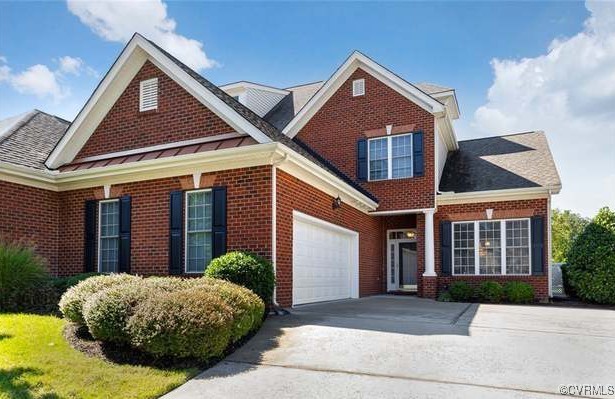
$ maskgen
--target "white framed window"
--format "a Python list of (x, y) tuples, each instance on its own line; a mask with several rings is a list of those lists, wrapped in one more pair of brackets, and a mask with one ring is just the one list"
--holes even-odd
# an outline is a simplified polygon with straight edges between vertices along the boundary
[(185, 273), (203, 273), (210, 262), (212, 258), (212, 191), (208, 189), (202, 190), (189, 191), (185, 193), (185, 217), (186, 221), (185, 226)]
[(98, 267), (98, 272), (103, 273), (113, 273), (118, 271), (119, 245), (119, 199), (99, 201), (99, 214)]
[(508, 220), (495, 220), (460, 222), (453, 222), (452, 248), (453, 252), (453, 275), (531, 275), (531, 236), (529, 219), (510, 219)]
[(365, 94), (365, 80), (363, 79), (356, 79), (358, 80), (353, 80), (352, 85), (352, 91), (353, 97), (366, 95)]
[(406, 178), (413, 176), (413, 172), (412, 151), (413, 152), (412, 133), (398, 135), (381, 137), (368, 140), (368, 177), (370, 181)]
[(158, 78), (154, 78), (146, 80), (140, 82), (140, 89), (139, 106), (140, 112), (148, 111), (157, 109), (158, 103)]

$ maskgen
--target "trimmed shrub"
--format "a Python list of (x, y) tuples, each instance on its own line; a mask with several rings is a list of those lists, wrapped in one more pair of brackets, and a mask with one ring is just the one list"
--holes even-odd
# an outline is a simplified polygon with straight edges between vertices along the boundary
[(575, 294), (581, 299), (585, 301), (607, 304), (615, 304), (615, 212), (603, 207), (594, 219), (574, 241), (567, 256), (568, 262), (566, 269), (566, 279)]
[(84, 325), (85, 321), (83, 317), (83, 306), (88, 299), (99, 291), (119, 285), (140, 280), (141, 278), (133, 275), (123, 274), (112, 274), (90, 277), (80, 282), (76, 285), (68, 289), (61, 297), (59, 305), (61, 311), (65, 318), (80, 325)]
[(83, 306), (83, 317), (90, 333), (96, 339), (112, 342), (121, 343), (130, 343), (130, 338), (126, 326), (130, 316), (134, 313), (136, 306), (147, 299), (150, 295), (156, 295), (156, 288), (149, 287), (141, 281), (135, 281), (114, 286), (98, 292), (93, 295), (87, 300)]
[(520, 304), (523, 303), (530, 303), (534, 301), (534, 289), (530, 284), (523, 282), (514, 281), (506, 282), (503, 288), (505, 298), (508, 302)]
[(437, 300), (441, 302), (453, 302), (453, 299), (451, 295), (448, 291), (443, 291), (445, 292), (441, 292), (438, 297)]
[(162, 357), (171, 356), (180, 358), (193, 357), (203, 360), (222, 355), (230, 340), (233, 321), (233, 311), (220, 295), (196, 287), (190, 289), (168, 292), (157, 293), (138, 305), (133, 316), (129, 320), (127, 328), (131, 337), (131, 341), (134, 346), (156, 357)]
[(192, 287), (195, 284), (190, 281), (197, 281), (200, 279), (184, 279), (177, 277), (148, 277), (143, 280), (145, 284), (149, 287), (161, 290), (167, 292), (172, 292)]
[(263, 258), (251, 253), (243, 252), (230, 252), (211, 261), (205, 272), (205, 276), (229, 281), (236, 284), (243, 286), (249, 289), (259, 296), (267, 305), (271, 303), (275, 282), (275, 277), (272, 264)]
[(451, 297), (454, 301), (463, 302), (467, 302), (471, 300), (474, 296), (474, 289), (467, 282), (461, 281), (457, 281), (450, 284), (448, 291)]
[(504, 296), (504, 291), (502, 285), (497, 282), (493, 281), (485, 281), (480, 284), (477, 290), (477, 296), (481, 302), (493, 303), (497, 303), (501, 302)]
[(70, 276), (64, 277), (57, 277), (52, 279), (52, 284), (60, 296), (70, 288), (73, 286), (86, 279), (95, 276), (100, 275), (100, 273), (90, 272), (92, 273), (82, 273)]
[(36, 255), (33, 248), (17, 244), (0, 241), (0, 311), (18, 311), (29, 310), (33, 307), (38, 307), (44, 299), (49, 293), (49, 276), (42, 258)]

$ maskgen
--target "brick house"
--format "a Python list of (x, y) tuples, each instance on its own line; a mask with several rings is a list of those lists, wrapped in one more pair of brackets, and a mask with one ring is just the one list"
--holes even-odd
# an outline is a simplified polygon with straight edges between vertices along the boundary
[(136, 33), (72, 123), (37, 110), (0, 122), (0, 237), (31, 243), (46, 260), (53, 275), (67, 275), (88, 271), (184, 275), (201, 275), (212, 258), (231, 250), (250, 250), (273, 261), (277, 278), (275, 301), (283, 306), (400, 291), (413, 291), (433, 299), (453, 281), (516, 280), (532, 283), (539, 300), (549, 297), (550, 229), (550, 198), (562, 187), (544, 133), (532, 132), (463, 141), (457, 140), (452, 121), (460, 117), (454, 89), (428, 84), (411, 84), (359, 52), (353, 53), (327, 81), (282, 89), (243, 81), (217, 87), (156, 45)]

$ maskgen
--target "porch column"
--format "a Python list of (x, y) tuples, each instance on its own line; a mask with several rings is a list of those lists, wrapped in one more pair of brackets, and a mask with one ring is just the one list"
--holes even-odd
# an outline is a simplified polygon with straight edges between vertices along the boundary
[(433, 225), (434, 221), (434, 209), (429, 209), (424, 211), (425, 219), (425, 230), (424, 234), (425, 250), (425, 270), (422, 276), (429, 277), (436, 277), (435, 268), (435, 262), (434, 253), (435, 249), (434, 242), (434, 229)]

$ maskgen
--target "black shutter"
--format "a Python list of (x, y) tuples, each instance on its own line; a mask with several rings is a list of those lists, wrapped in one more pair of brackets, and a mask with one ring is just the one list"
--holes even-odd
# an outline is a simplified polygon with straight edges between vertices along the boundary
[(544, 235), (543, 216), (535, 216), (531, 218), (531, 249), (532, 275), (544, 275)]
[(94, 200), (89, 200), (85, 202), (85, 217), (84, 252), (84, 272), (94, 272), (96, 269), (96, 218), (98, 201)]
[(214, 187), (212, 191), (213, 195), (213, 209), (212, 232), (212, 259), (217, 257), (226, 253), (227, 218), (227, 196), (226, 187)]
[(412, 134), (413, 142), (413, 176), (423, 176), (424, 172), (424, 157), (423, 132), (416, 132)]
[(169, 233), (169, 274), (174, 275), (182, 274), (182, 251), (183, 231), (182, 227), (183, 215), (183, 193), (180, 191), (175, 191), (170, 193), (170, 210)]
[(119, 273), (130, 273), (131, 243), (131, 196), (122, 196), (119, 201), (119, 246), (118, 269)]
[(367, 139), (359, 139), (357, 143), (357, 178), (359, 181), (363, 181), (367, 180)]
[(449, 221), (440, 221), (440, 247), (441, 269), (441, 275), (446, 276), (450, 276), (452, 269), (452, 223)]

